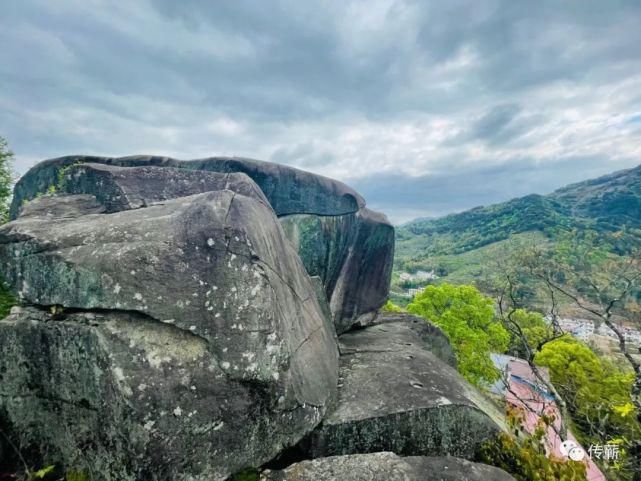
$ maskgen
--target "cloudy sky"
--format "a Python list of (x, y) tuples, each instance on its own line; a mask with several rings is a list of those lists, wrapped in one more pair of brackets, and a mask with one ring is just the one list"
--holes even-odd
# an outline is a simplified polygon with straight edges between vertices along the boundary
[(19, 174), (44, 158), (76, 153), (109, 155), (160, 154), (186, 159), (217, 155), (238, 155), (285, 163), (341, 179), (361, 190), (370, 204), (399, 222), (418, 216), (435, 216), (534, 192), (545, 193), (565, 184), (641, 163), (641, 1), (524, 1), (514, 0), (423, 1), (385, 0), (336, 1), (80, 0), (4, 0), (0, 17), (0, 133), (15, 150)]

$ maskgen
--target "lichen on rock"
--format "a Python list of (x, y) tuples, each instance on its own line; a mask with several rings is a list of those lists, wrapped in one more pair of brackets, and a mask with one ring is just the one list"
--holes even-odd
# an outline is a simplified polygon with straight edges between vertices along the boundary
[[(94, 208), (96, 200), (85, 195), (43, 197), (32, 201), (25, 215), (0, 228), (0, 268), (23, 303), (41, 307), (60, 306), (63, 322), (29, 308), (0, 322), (0, 348), (4, 353), (0, 369), (11, 382), (3, 382), (0, 403), (1, 420), (18, 436), (21, 445), (34, 445), (54, 462), (77, 467), (80, 453), (101, 468), (101, 479), (138, 479), (147, 475), (155, 479), (223, 479), (239, 469), (264, 463), (317, 426), (336, 393), (337, 351), (334, 332), (319, 304), (314, 287), (301, 262), (285, 236), (271, 208), (261, 201), (226, 189), (173, 199), (132, 210), (109, 213)], [(65, 421), (52, 429), (54, 419)]]

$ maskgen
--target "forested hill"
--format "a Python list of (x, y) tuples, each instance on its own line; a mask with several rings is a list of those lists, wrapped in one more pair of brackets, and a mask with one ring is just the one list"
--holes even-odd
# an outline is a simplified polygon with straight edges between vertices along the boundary
[(594, 179), (566, 186), (548, 195), (534, 194), (493, 205), (480, 207), (436, 219), (420, 219), (397, 228), (395, 271), (395, 282), (398, 286), (398, 273), (422, 270), (434, 270), (441, 278), (454, 282), (472, 282), (482, 267), (502, 252), (499, 247), (514, 237), (535, 239), (544, 242), (552, 242), (560, 236), (572, 230), (580, 234), (595, 233), (607, 241), (607, 250), (624, 256), (632, 247), (641, 245), (641, 166)]

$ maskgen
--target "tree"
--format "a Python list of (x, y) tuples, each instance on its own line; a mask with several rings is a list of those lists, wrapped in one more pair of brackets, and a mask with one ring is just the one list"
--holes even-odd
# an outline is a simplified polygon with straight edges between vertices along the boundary
[(537, 364), (548, 367), (552, 381), (567, 401), (570, 408), (575, 414), (580, 412), (581, 418), (593, 420), (590, 429), (603, 438), (612, 432), (602, 426), (597, 426), (595, 422), (603, 420), (607, 415), (610, 425), (614, 420), (609, 414), (617, 414), (624, 419), (630, 412), (624, 407), (630, 404), (629, 394), (635, 375), (620, 370), (610, 363), (600, 358), (586, 345), (568, 336), (564, 337), (548, 343), (536, 355), (535, 360)]
[[(8, 220), (9, 202), (11, 197), (12, 181), (12, 171), (13, 153), (9, 150), (8, 145), (5, 139), (0, 136), (0, 225), (4, 223)], [(5, 317), (9, 312), (10, 308), (15, 304), (15, 299), (6, 287), (0, 275), (0, 319)]]
[(443, 329), (450, 341), (457, 359), (459, 372), (469, 381), (477, 385), (496, 381), (500, 374), (493, 364), (490, 354), (494, 352), (502, 353), (506, 351), (510, 336), (504, 328), (495, 318), (494, 300), (482, 295), (475, 287), (467, 285), (456, 286), (449, 284), (436, 285), (430, 285), (417, 295), (407, 308), (408, 311), (426, 318)]
[(502, 432), (494, 439), (487, 442), (481, 447), (479, 455), (481, 461), (502, 468), (513, 476), (518, 481), (586, 481), (587, 474), (585, 466), (582, 462), (567, 461), (554, 457), (548, 456), (544, 442), (548, 426), (554, 421), (543, 416), (532, 433), (523, 432), (523, 413), (515, 408), (508, 408), (507, 419), (510, 432)]
[(626, 341), (624, 331), (620, 323), (614, 321), (617, 315), (632, 324), (640, 324), (624, 307), (641, 285), (641, 251), (634, 250), (625, 256), (608, 253), (598, 238), (590, 238), (569, 236), (552, 249), (535, 248), (522, 253), (518, 262), (528, 271), (529, 275), (537, 280), (553, 295), (564, 297), (589, 316), (595, 318), (613, 331), (616, 337), (620, 351), (635, 374), (635, 381), (631, 386), (630, 399), (636, 410), (639, 422), (641, 422), (641, 363), (635, 355), (639, 353), (639, 349), (629, 345)]
[[(576, 434), (588, 442), (603, 442), (604, 438), (618, 437), (626, 456), (618, 465), (617, 479), (641, 479), (641, 370), (633, 348), (626, 342), (621, 322), (638, 323), (638, 318), (627, 306), (635, 307), (641, 282), (641, 258), (632, 240), (625, 245), (619, 243), (619, 234), (571, 231), (557, 237), (557, 242), (512, 246), (499, 261), (498, 279), (494, 279), (500, 314), (522, 356), (527, 360), (538, 379), (543, 380), (536, 366), (542, 365), (550, 368), (552, 382), (545, 384), (553, 394), (564, 419), (573, 420)], [(585, 317), (595, 319), (611, 328), (617, 338), (619, 349), (631, 369), (627, 371), (607, 360), (599, 358), (589, 347), (568, 337), (558, 323), (560, 307), (582, 311)], [(534, 334), (530, 331), (532, 319), (517, 315), (522, 308), (532, 306), (533, 297), (538, 301), (537, 308), (547, 314), (548, 332), (538, 330)], [(622, 254), (612, 252), (612, 244), (616, 242)], [(527, 291), (536, 292), (536, 296), (522, 294)]]
[(385, 305), (381, 308), (383, 311), (396, 313), (400, 313), (404, 312), (404, 309), (394, 303), (390, 300), (388, 300)]
[(563, 439), (567, 439), (567, 428), (568, 410), (565, 400), (559, 393), (554, 385), (541, 371), (535, 360), (536, 354), (548, 343), (562, 336), (563, 333), (559, 326), (556, 313), (556, 301), (554, 297), (550, 309), (550, 324), (546, 325), (542, 315), (525, 310), (523, 299), (530, 299), (530, 290), (523, 287), (529, 284), (530, 279), (519, 271), (520, 264), (515, 265), (507, 264), (498, 266), (502, 276), (492, 280), (497, 297), (497, 303), (499, 318), (511, 337), (511, 351), (525, 360), (536, 379), (553, 397), (555, 403), (561, 414), (560, 425), (556, 433)]
[[(548, 367), (552, 381), (566, 402), (578, 436), (584, 440), (584, 444), (601, 443), (617, 443), (625, 451), (615, 468), (623, 479), (630, 479), (638, 470), (639, 464), (634, 455), (635, 443), (641, 436), (641, 426), (634, 417), (634, 407), (630, 401), (630, 393), (635, 375), (631, 372), (625, 372), (611, 362), (599, 357), (586, 345), (568, 336), (564, 336), (546, 344), (536, 355), (535, 362), (539, 365)], [(607, 470), (613, 466), (604, 465)]]
[(8, 220), (9, 202), (11, 197), (13, 176), (13, 160), (14, 154), (8, 147), (7, 141), (4, 138), (0, 137), (0, 224), (4, 223)]
[(513, 324), (514, 323), (520, 327), (520, 332), (510, 328), (508, 323), (506, 327), (511, 334), (510, 347), (510, 352), (516, 357), (527, 359), (529, 351), (539, 351), (548, 341), (554, 337), (554, 331), (552, 326), (546, 322), (542, 314), (517, 307), (511, 315)]

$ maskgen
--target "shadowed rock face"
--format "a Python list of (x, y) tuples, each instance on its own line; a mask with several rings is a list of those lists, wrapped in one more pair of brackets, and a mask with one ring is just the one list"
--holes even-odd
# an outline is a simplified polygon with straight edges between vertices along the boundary
[(341, 334), (355, 324), (368, 324), (373, 318), (376, 311), (386, 302), (392, 270), (394, 237), (394, 229), (384, 216), (364, 208), (355, 213), (339, 216), (293, 215), (279, 218), (286, 234), (293, 243), (310, 275), (319, 276), (323, 281), (337, 331)]
[(236, 158), (212, 158), (190, 161), (182, 161), (165, 157), (141, 156), (114, 158), (83, 156), (71, 156), (44, 161), (32, 168), (16, 185), (10, 214), (15, 218), (25, 201), (54, 188), (59, 192), (94, 195), (111, 212), (141, 207), (150, 203), (198, 193), (226, 188), (250, 197), (268, 201), (276, 213), (309, 274), (321, 278), (337, 332), (344, 332), (355, 324), (366, 325), (387, 299), (391, 276), (394, 246), (394, 229), (384, 215), (366, 209), (364, 200), (354, 191), (340, 182), (293, 168), (272, 163)]
[(266, 471), (261, 474), (260, 481), (332, 481), (336, 480), (351, 481), (515, 481), (512, 477), (500, 469), (452, 457), (437, 458), (433, 457), (401, 457), (389, 452), (378, 453), (328, 457), (297, 463), (281, 471)]
[(342, 335), (339, 339), (341, 352), (339, 378), (339, 395), (336, 407), (327, 415), (322, 424), (302, 445), (308, 456), (313, 458), (334, 455), (390, 451), (404, 455), (452, 455), (472, 459), (481, 444), (495, 435), (501, 429), (502, 417), (497, 410), (471, 386), (451, 367), (426, 350), (426, 343), (411, 324), (400, 322), (382, 323)]
[[(311, 282), (270, 207), (255, 199), (226, 190), (169, 200), (140, 209), (104, 214), (98, 201), (88, 196), (42, 197), (29, 204), (26, 215), (0, 228), (0, 270), (24, 302), (39, 306), (62, 306), (65, 317), (59, 321), (32, 310), (16, 314), (0, 322), (0, 372), (4, 376), (0, 393), (0, 422), (11, 427), (21, 443), (32, 443), (71, 466), (96, 459), (104, 479), (137, 479), (141, 472), (149, 479), (219, 480), (244, 467), (261, 465), (316, 426), (335, 395), (337, 376), (337, 351), (332, 327), (323, 314)], [(71, 422), (51, 428), (52, 421), (61, 417)], [(86, 446), (80, 454), (70, 447)]]

